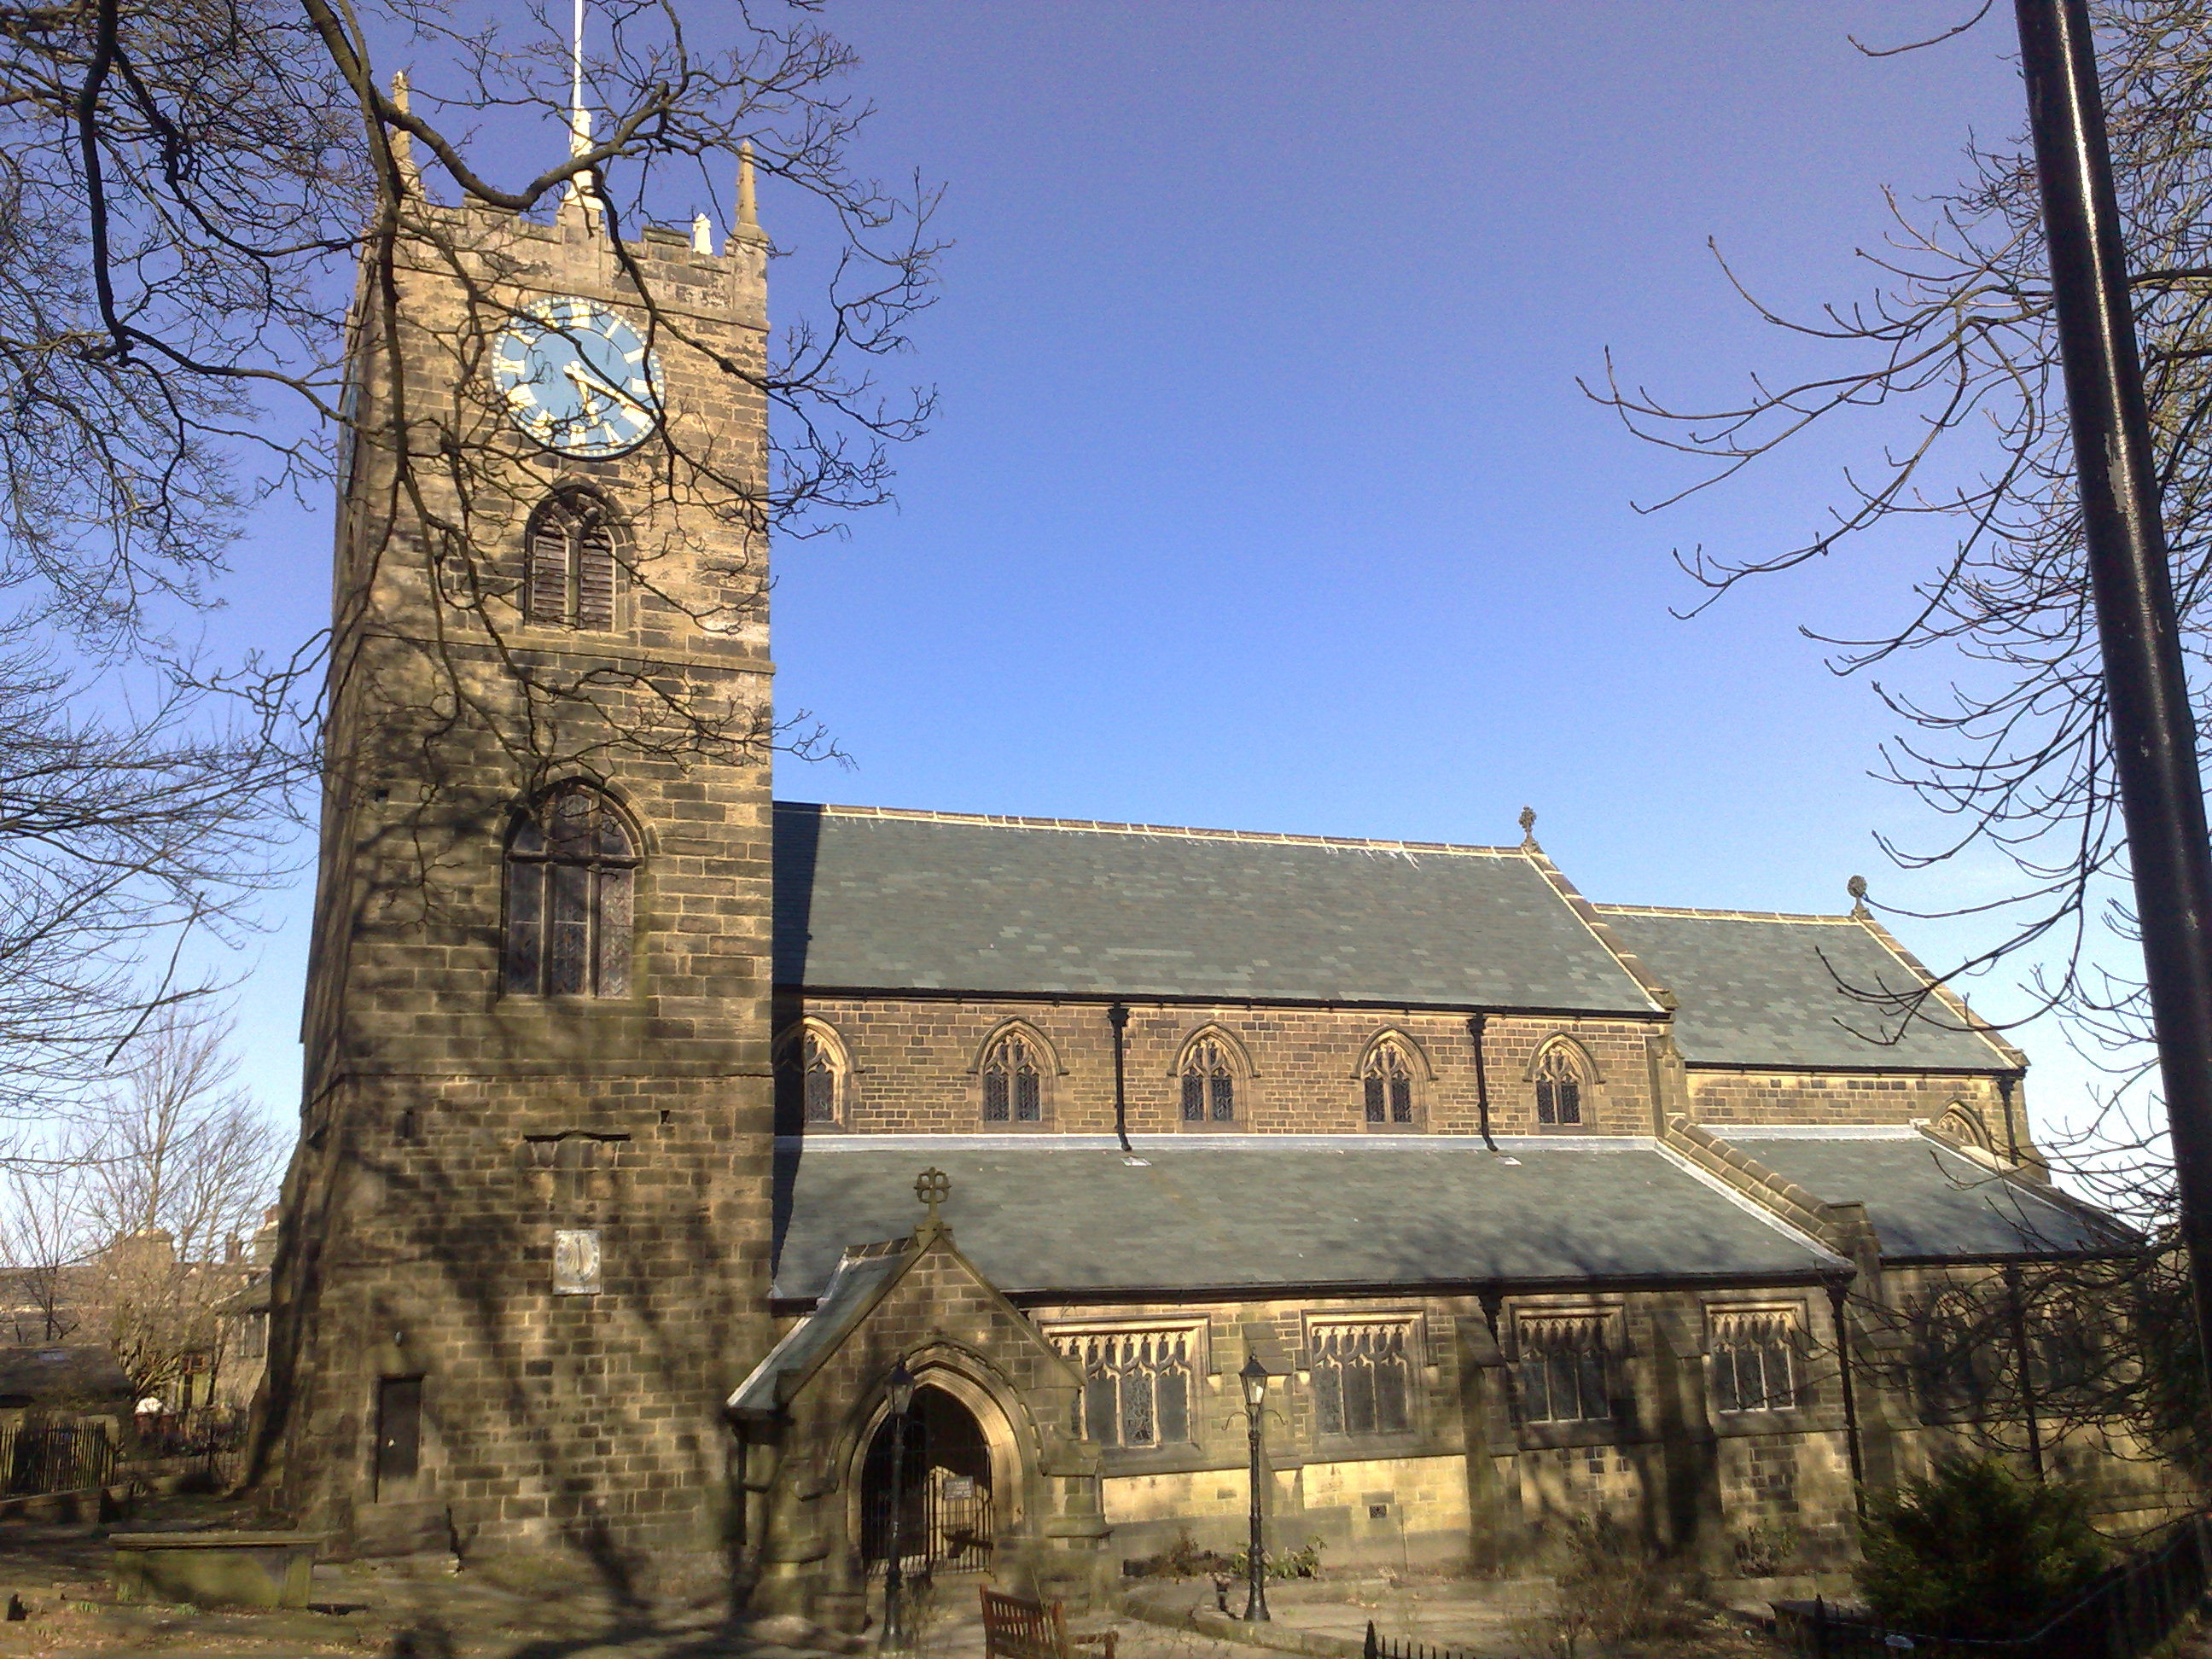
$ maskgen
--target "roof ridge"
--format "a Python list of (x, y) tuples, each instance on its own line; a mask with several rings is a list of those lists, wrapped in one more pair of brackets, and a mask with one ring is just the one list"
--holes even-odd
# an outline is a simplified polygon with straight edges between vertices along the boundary
[(1000, 827), (1268, 844), (1328, 847), (1374, 851), (1527, 858), (1525, 848), (1309, 835), (1091, 820), (950, 812), (934, 810), (846, 805), (777, 799), (775, 807), (805, 807), (830, 816)]
[(1600, 902), (1593, 907), (1601, 914), (1804, 923), (1850, 924), (1855, 920), (1848, 915), (1766, 912), (1730, 909), (1624, 904)]

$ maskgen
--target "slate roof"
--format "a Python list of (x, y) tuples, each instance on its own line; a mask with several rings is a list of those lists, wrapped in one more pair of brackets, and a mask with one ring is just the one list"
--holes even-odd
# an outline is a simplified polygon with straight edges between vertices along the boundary
[(1978, 1032), (1964, 1029), (1950, 1010), (1931, 997), (1911, 1015), (1863, 995), (1911, 994), (1929, 983), (1875, 931), (1848, 917), (1769, 916), (1600, 905), (1598, 913), (1656, 980), (1679, 997), (1674, 1039), (1686, 1060), (1697, 1064), (1974, 1072), (2014, 1071), (2021, 1063)]
[(1708, 1126), (1751, 1158), (1829, 1203), (1864, 1201), (1886, 1259), (1946, 1259), (2044, 1255), (2122, 1248), (2130, 1241), (2115, 1224), (2100, 1224), (2041, 1192), (2033, 1183), (2004, 1176), (1911, 1129), (1808, 1130), (1798, 1126)]
[(775, 810), (775, 981), (820, 988), (1190, 997), (1651, 1013), (1648, 996), (1530, 856), (1521, 851), (945, 815), (778, 803)]
[(1136, 1137), (1144, 1167), (1130, 1167), (1110, 1138), (1083, 1136), (821, 1136), (779, 1141), (775, 1169), (776, 1297), (798, 1300), (822, 1296), (848, 1246), (907, 1233), (920, 1218), (912, 1183), (926, 1165), (944, 1170), (952, 1184), (943, 1213), (969, 1261), (1003, 1292), (1225, 1291), (1281, 1285), (1358, 1286), (1507, 1281), (1523, 1283), (1807, 1278), (1841, 1264), (1809, 1239), (1760, 1214), (1644, 1140), (1500, 1138), (1510, 1164), (1470, 1137)]
[(855, 1326), (909, 1261), (907, 1250), (848, 1253), (838, 1261), (812, 1314), (786, 1334), (728, 1399), (732, 1410), (772, 1413), (787, 1395), (784, 1378), (798, 1382)]

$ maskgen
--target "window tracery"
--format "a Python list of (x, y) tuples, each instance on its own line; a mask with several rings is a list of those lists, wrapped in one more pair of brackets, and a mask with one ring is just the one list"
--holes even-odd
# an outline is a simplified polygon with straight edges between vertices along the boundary
[(1540, 1316), (1518, 1322), (1519, 1358), (1516, 1371), (1516, 1394), (1522, 1420), (1534, 1423), (1608, 1420), (1613, 1414), (1611, 1388), (1614, 1360), (1611, 1349), (1610, 1318), (1603, 1314)]
[(1401, 1044), (1395, 1038), (1386, 1038), (1373, 1045), (1364, 1065), (1362, 1081), (1365, 1119), (1369, 1125), (1412, 1125), (1414, 1121), (1413, 1068)]
[(1571, 1042), (1554, 1041), (1541, 1052), (1534, 1066), (1537, 1122), (1542, 1126), (1579, 1126), (1583, 1121), (1582, 1101), (1584, 1082), (1582, 1065)]
[(613, 627), (616, 564), (611, 516), (605, 502), (586, 491), (564, 491), (548, 499), (532, 516), (526, 538), (525, 597), (526, 619), (535, 625), (604, 631)]
[(1712, 1315), (1711, 1358), (1715, 1407), (1723, 1413), (1788, 1410), (1798, 1405), (1800, 1325), (1790, 1310), (1769, 1309), (1731, 1311)]
[(780, 1121), (807, 1127), (836, 1126), (845, 1121), (853, 1064), (835, 1033), (817, 1020), (809, 1018), (787, 1030), (778, 1042), (775, 1076)]
[(1036, 1047), (1026, 1033), (1013, 1030), (996, 1037), (987, 1052), (981, 1066), (983, 1120), (994, 1122), (1038, 1122), (1042, 1121), (1042, 1074)]
[(1310, 1363), (1318, 1434), (1354, 1436), (1403, 1432), (1410, 1427), (1413, 1386), (1412, 1334), (1408, 1321), (1317, 1325), (1311, 1330)]
[(1228, 1044), (1218, 1036), (1201, 1035), (1187, 1047), (1181, 1069), (1181, 1115), (1185, 1124), (1232, 1122), (1236, 1116), (1236, 1073)]
[(505, 862), (506, 914), (504, 978), (507, 993), (518, 995), (623, 997), (630, 992), (635, 872), (639, 861), (631, 833), (618, 810), (599, 790), (578, 782), (559, 787), (518, 823), (509, 840)]
[(1192, 1441), (1191, 1402), (1194, 1334), (1189, 1329), (1136, 1330), (1054, 1334), (1054, 1344), (1084, 1377), (1079, 1408), (1080, 1432), (1087, 1438), (1103, 1445), (1134, 1447), (1167, 1445)]

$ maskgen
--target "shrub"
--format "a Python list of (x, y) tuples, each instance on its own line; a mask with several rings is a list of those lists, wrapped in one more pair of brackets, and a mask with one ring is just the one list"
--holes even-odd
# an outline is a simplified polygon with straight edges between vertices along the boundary
[(1941, 1461), (1928, 1478), (1906, 1481), (1899, 1492), (1875, 1504), (1863, 1526), (1858, 1586), (1875, 1619), (1894, 1629), (1941, 1637), (2001, 1639), (2031, 1633), (2087, 1587), (2108, 1562), (2108, 1547), (2090, 1524), (2081, 1494), (2069, 1486), (2026, 1480), (1994, 1459), (1959, 1457)]
[(1535, 1644), (1552, 1659), (1573, 1659), (1585, 1642), (1603, 1645), (1686, 1638), (1698, 1633), (1704, 1625), (1703, 1584), (1694, 1575), (1667, 1568), (1606, 1512), (1591, 1518), (1570, 1518), (1565, 1528), (1565, 1568), (1556, 1576), (1557, 1599)]

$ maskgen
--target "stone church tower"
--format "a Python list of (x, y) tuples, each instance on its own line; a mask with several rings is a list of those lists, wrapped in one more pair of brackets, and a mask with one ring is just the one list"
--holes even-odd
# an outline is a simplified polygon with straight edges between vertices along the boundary
[(414, 199), (389, 283), (366, 276), (351, 320), (349, 395), (364, 432), (343, 465), (319, 879), (305, 1020), (306, 1101), (272, 1285), (271, 1362), (259, 1448), (264, 1486), (301, 1522), (354, 1549), (583, 1547), (604, 1561), (718, 1546), (730, 1522), (721, 1401), (767, 1346), (769, 1229), (769, 675), (765, 606), (765, 247), (744, 179), (738, 231), (717, 253), (704, 225), (617, 243), (590, 198), (572, 195), (551, 224)]

